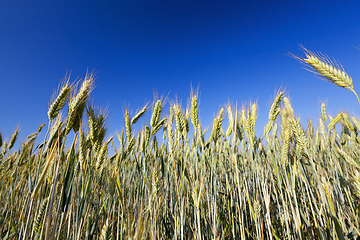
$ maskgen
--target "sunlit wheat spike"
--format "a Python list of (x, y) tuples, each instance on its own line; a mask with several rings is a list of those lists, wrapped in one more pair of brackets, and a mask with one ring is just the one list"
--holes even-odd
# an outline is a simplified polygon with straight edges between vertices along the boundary
[(69, 105), (68, 116), (66, 126), (66, 133), (67, 135), (70, 131), (70, 130), (74, 128), (74, 132), (78, 130), (78, 126), (82, 123), (80, 123), (86, 102), (92, 90), (93, 85), (94, 83), (94, 79), (95, 77), (93, 73), (87, 73), (79, 91), (76, 96), (71, 98)]
[(349, 129), (352, 131), (354, 131), (354, 127), (350, 121), (348, 114), (345, 114), (344, 112), (343, 117), (344, 123), (348, 128)]
[(7, 149), (8, 143), (7, 142), (3, 142), (2, 149), (0, 155), (0, 160), (4, 155), (5, 157), (6, 152), (7, 154)]
[(336, 117), (330, 121), (330, 123), (328, 125), (328, 129), (329, 131), (332, 130), (335, 126), (341, 119), (343, 115), (343, 112), (339, 112), (341, 113), (338, 113)]
[(72, 98), (69, 104), (69, 109), (70, 107), (73, 111), (74, 110), (82, 103), (85, 103), (87, 100), (92, 90), (94, 82), (95, 76), (95, 75), (96, 74), (87, 72), (84, 80), (83, 81), (79, 91), (78, 92), (76, 96)]
[(181, 109), (178, 105), (174, 105), (175, 116), (176, 124), (176, 128), (178, 131), (180, 133), (185, 137), (188, 131), (188, 121), (184, 116)]
[(217, 116), (214, 120), (213, 123), (213, 128), (210, 137), (210, 141), (214, 141), (214, 143), (216, 143), (220, 136), (220, 131), (223, 119), (223, 116), (224, 108), (221, 108)]
[(35, 218), (33, 229), (35, 232), (35, 233), (39, 234), (42, 228), (43, 223), (43, 219), (45, 214), (46, 207), (48, 203), (48, 198), (45, 198), (41, 203), (41, 204), (39, 208), (38, 214), (36, 216), (36, 220)]
[(18, 135), (19, 131), (19, 127), (17, 127), (15, 131), (11, 137), (11, 139), (10, 139), (8, 147), (9, 151), (11, 150), (14, 145), (15, 141), (16, 142)]
[(290, 100), (286, 97), (284, 97), (283, 100), (285, 107), (286, 111), (287, 109), (288, 115), (289, 115), (293, 116), (294, 114), (294, 113)]
[(168, 119), (164, 118), (155, 126), (154, 127), (151, 132), (151, 135), (155, 135), (161, 128), (165, 123), (167, 120)]
[(131, 150), (132, 151), (135, 144), (135, 139), (133, 136), (128, 143), (126, 151), (126, 154), (130, 154)]
[(96, 135), (96, 120), (94, 108), (91, 106), (90, 105), (87, 109), (88, 120), (89, 134), (90, 140), (94, 143), (96, 138), (95, 133)]
[(152, 194), (156, 197), (157, 194), (160, 188), (159, 173), (160, 172), (157, 166), (153, 166), (151, 170), (152, 187)]
[(189, 118), (184, 118), (183, 121), (184, 119), (184, 124), (185, 126), (182, 133), (185, 140), (187, 135), (187, 134), (189, 131)]
[(152, 128), (155, 127), (158, 122), (159, 122), (162, 109), (162, 104), (161, 100), (157, 100), (157, 102), (155, 104), (152, 115), (150, 121), (150, 125)]
[(49, 121), (55, 119), (59, 112), (64, 106), (69, 95), (71, 90), (71, 86), (69, 84), (69, 78), (66, 83), (62, 86), (60, 91), (58, 95), (50, 106), (48, 112)]
[(140, 110), (139, 110), (131, 120), (131, 124), (135, 124), (143, 115), (147, 110), (147, 106), (145, 106)]
[(353, 87), (352, 78), (346, 73), (342, 67), (335, 64), (326, 56), (321, 54), (317, 54), (312, 52), (305, 48), (306, 47), (300, 46), (305, 54), (306, 58), (304, 58), (293, 55), (292, 56), (296, 59), (307, 64), (312, 68), (309, 70), (324, 77), (329, 81), (335, 84), (340, 87), (348, 89), (352, 89)]
[(277, 123), (274, 123), (273, 128), (272, 135), (274, 139), (277, 135), (278, 125)]
[(163, 137), (162, 135), (163, 142), (164, 142), (166, 138), (167, 128), (167, 124), (164, 124), (163, 129)]
[(264, 133), (265, 137), (269, 132), (270, 134), (271, 129), (272, 129), (275, 122), (272, 120), (268, 121), (268, 122), (264, 127)]
[(134, 150), (138, 152), (140, 151), (141, 137), (141, 132), (138, 132), (136, 137), (135, 144), (135, 149)]
[(241, 112), (239, 112), (239, 119), (237, 123), (234, 124), (237, 124), (236, 128), (237, 132), (236, 134), (237, 136), (240, 141), (244, 138), (244, 133), (243, 129), (244, 125), (244, 121), (246, 121), (246, 117), (244, 116), (243, 118), (243, 114), (245, 114), (245, 110), (243, 108)]
[(198, 115), (198, 107), (197, 109), (198, 101), (198, 95), (196, 94), (192, 96), (191, 101), (191, 117), (192, 123), (195, 129), (196, 128), (197, 128), (199, 122)]
[(234, 128), (234, 117), (230, 103), (227, 107), (227, 111), (228, 115), (229, 125), (227, 129), (226, 134), (227, 137), (230, 136), (230, 135)]
[(267, 135), (271, 130), (272, 129), (276, 119), (278, 116), (280, 112), (280, 109), (279, 109), (281, 101), (284, 95), (284, 92), (280, 91), (276, 94), (276, 96), (272, 104), (271, 105), (269, 113), (269, 122), (265, 125), (264, 130), (264, 135)]
[(326, 112), (326, 107), (325, 103), (322, 103), (321, 106), (321, 112), (322, 120), (323, 118), (324, 122), (327, 122), (327, 118), (328, 120)]
[(352, 156), (351, 156), (346, 152), (342, 149), (340, 148), (338, 148), (336, 149), (339, 154), (344, 158), (347, 163), (356, 168), (359, 170), (360, 170), (360, 165), (356, 162)]
[(249, 109), (247, 112), (247, 116), (244, 123), (244, 127), (246, 136), (247, 137), (250, 144), (251, 145), (256, 141), (255, 124), (255, 122), (253, 118), (254, 114), (251, 113)]
[(258, 106), (257, 103), (253, 103), (251, 107), (251, 118), (253, 122), (254, 125), (256, 125), (257, 117), (257, 110)]
[(289, 129), (288, 128), (284, 130), (284, 134), (283, 143), (281, 147), (281, 161), (282, 165), (285, 165), (287, 163), (288, 157), (289, 152), (290, 148), (291, 133)]
[(354, 117), (351, 118), (351, 119), (357, 131), (360, 131), (360, 124), (358, 120)]
[(322, 137), (326, 137), (326, 135), (325, 126), (323, 121), (320, 117), (319, 119), (319, 123), (318, 128), (322, 136)]
[(139, 149), (140, 147), (140, 150), (143, 154), (145, 151), (145, 132), (143, 129), (140, 134), (141, 135)]
[(301, 151), (304, 152), (306, 148), (307, 144), (307, 141), (305, 137), (305, 133), (303, 131), (301, 127), (298, 119), (291, 118), (290, 121), (293, 133), (295, 134), (295, 138), (297, 143), (300, 147)]
[(254, 201), (254, 203), (253, 207), (256, 218), (258, 218), (260, 213), (261, 213), (262, 207), (259, 199), (258, 199)]
[(205, 142), (203, 133), (201, 124), (200, 123), (197, 129), (198, 131), (197, 138), (198, 136), (197, 140), (197, 144), (201, 146), (203, 148), (204, 148)]
[(167, 125), (167, 127), (172, 129), (173, 125), (174, 115), (174, 108), (172, 107), (170, 107), (169, 115)]
[(176, 129), (177, 131), (182, 132), (183, 128), (183, 125), (180, 123), (182, 123), (181, 119), (182, 113), (180, 107), (177, 105), (173, 105), (172, 109), (174, 110), (175, 119), (175, 123)]
[(149, 127), (146, 125), (145, 126), (145, 148), (147, 148), (150, 142), (151, 135), (151, 131)]
[(39, 134), (45, 125), (45, 122), (44, 124), (42, 124), (38, 127), (38, 131), (37, 131)]
[(107, 127), (105, 123), (105, 122), (107, 118), (107, 114), (106, 110), (100, 110), (100, 112), (99, 113), (95, 113), (95, 111), (93, 107), (92, 106), (88, 106), (87, 108), (88, 122), (89, 131), (88, 136), (94, 148), (95, 153), (99, 150), (107, 131)]
[(127, 136), (128, 141), (131, 139), (132, 135), (131, 120), (130, 122), (129, 113), (127, 109), (125, 111), (124, 121), (125, 119), (126, 138)]
[(78, 150), (79, 156), (79, 160), (81, 168), (82, 168), (82, 165), (86, 157), (87, 146), (86, 145), (86, 139), (83, 131), (81, 131), (79, 135), (79, 143)]
[(281, 101), (283, 97), (283, 92), (281, 91), (279, 91), (276, 96), (270, 108), (269, 115), (269, 120), (274, 121), (275, 121), (279, 113), (279, 108)]
[(305, 54), (306, 58), (304, 58), (291, 54), (290, 55), (294, 58), (302, 62), (307, 64), (311, 68), (307, 70), (324, 77), (328, 81), (340, 87), (342, 87), (354, 93), (358, 100), (360, 105), (360, 100), (356, 92), (354, 91), (352, 78), (348, 75), (340, 64), (335, 63), (329, 59), (326, 55), (313, 53), (304, 47), (300, 46)]
[(308, 122), (307, 132), (308, 138), (308, 142), (309, 144), (312, 138), (313, 140), (314, 129), (311, 119), (309, 119)]

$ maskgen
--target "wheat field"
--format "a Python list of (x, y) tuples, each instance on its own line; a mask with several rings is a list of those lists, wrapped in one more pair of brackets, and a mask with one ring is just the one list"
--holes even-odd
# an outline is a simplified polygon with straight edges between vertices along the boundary
[[(199, 93), (192, 91), (187, 108), (163, 99), (155, 99), (152, 104), (142, 105), (134, 116), (127, 108), (124, 113), (124, 130), (115, 137), (107, 138), (106, 112), (91, 105), (88, 100), (94, 85), (94, 74), (88, 73), (77, 88), (67, 80), (60, 87), (50, 104), (48, 113), (49, 122), (40, 126), (37, 131), (27, 137), (17, 150), (13, 149), (20, 128), (6, 142), (0, 134), (0, 234), (2, 239), (339, 239), (357, 239), (359, 235), (360, 187), (360, 120), (342, 111), (335, 116), (327, 115), (325, 103), (321, 105), (321, 116), (315, 125), (310, 120), (303, 126), (293, 110), (289, 98), (282, 89), (278, 91), (269, 110), (268, 121), (262, 134), (255, 131), (259, 107), (254, 103), (239, 109), (228, 104), (219, 110), (210, 129), (202, 129), (199, 113)], [(306, 64), (329, 81), (356, 94), (351, 78), (342, 70), (309, 51), (305, 51), (307, 58), (294, 57)], [(138, 122), (146, 114), (150, 115), (150, 122)], [(46, 132), (44, 139), (36, 139), (41, 131)]]

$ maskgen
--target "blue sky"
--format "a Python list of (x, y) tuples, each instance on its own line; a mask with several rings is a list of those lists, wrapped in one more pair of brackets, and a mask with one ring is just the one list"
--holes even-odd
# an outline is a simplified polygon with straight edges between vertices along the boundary
[(127, 105), (133, 114), (147, 102), (152, 101), (154, 92), (172, 99), (178, 98), (185, 107), (190, 95), (190, 86), (199, 87), (200, 95), (200, 118), (203, 125), (209, 127), (216, 112), (229, 101), (234, 105), (237, 101), (239, 109), (244, 104), (257, 101), (259, 106), (258, 135), (261, 135), (275, 91), (281, 87), (286, 87), (296, 115), (304, 121), (310, 118), (316, 121), (320, 114), (320, 102), (327, 102), (329, 114), (335, 115), (341, 109), (360, 117), (360, 107), (352, 93), (317, 78), (311, 73), (303, 69), (300, 63), (285, 54), (289, 52), (303, 56), (299, 43), (313, 51), (319, 51), (340, 61), (353, 80), (355, 89), (360, 93), (360, 51), (356, 48), (360, 46), (360, 5), (358, 1), (262, 1), (258, 0), (246, 1), (209, 0), (205, 1), (120, 1), (30, 1), (20, 0), (16, 1), (2, 0), (0, 6), (0, 129), (3, 139), (8, 141), (16, 127), (20, 126), (20, 142), (37, 129), (40, 124), (48, 122), (47, 113), (52, 95), (67, 72), (71, 72), (71, 82), (83, 77), (88, 69), (97, 71), (96, 86), (91, 96), (95, 105), (109, 110), (109, 134), (113, 135), (123, 128), (123, 111)]

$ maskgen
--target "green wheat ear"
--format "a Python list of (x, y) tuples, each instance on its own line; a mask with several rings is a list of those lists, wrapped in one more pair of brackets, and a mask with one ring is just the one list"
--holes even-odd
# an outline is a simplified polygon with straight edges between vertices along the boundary
[(333, 62), (327, 56), (320, 53), (318, 54), (312, 52), (302, 46), (300, 46), (305, 54), (307, 58), (303, 58), (290, 53), (292, 57), (306, 64), (311, 69), (306, 69), (323, 77), (328, 81), (338, 86), (346, 89), (354, 93), (358, 100), (360, 105), (360, 100), (357, 94), (354, 89), (352, 79), (345, 71), (341, 65)]

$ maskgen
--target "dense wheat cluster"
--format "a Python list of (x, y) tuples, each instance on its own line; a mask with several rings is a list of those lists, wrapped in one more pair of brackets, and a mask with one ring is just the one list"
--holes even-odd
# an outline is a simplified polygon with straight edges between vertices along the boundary
[[(44, 125), (25, 139), (18, 150), (12, 149), (17, 138), (18, 128), (8, 142), (0, 136), (0, 233), (2, 239), (348, 239), (355, 239), (359, 235), (360, 185), (360, 121), (342, 111), (336, 116), (327, 115), (325, 103), (321, 105), (321, 117), (315, 125), (309, 120), (305, 126), (301, 124), (283, 90), (277, 93), (269, 110), (269, 120), (261, 134), (255, 131), (258, 107), (256, 103), (240, 109), (227, 105), (219, 110), (210, 129), (202, 129), (199, 113), (199, 95), (192, 91), (188, 108), (156, 98), (152, 105), (143, 106), (138, 112), (132, 115), (129, 109), (124, 110), (124, 130), (115, 138), (107, 137), (106, 114), (87, 102), (93, 86), (94, 76), (88, 73), (77, 91), (68, 81), (60, 87), (59, 92), (49, 107), (47, 131), (43, 140), (36, 139)], [(150, 122), (138, 121), (144, 114), (149, 116)], [(72, 144), (65, 147), (65, 142)]]

